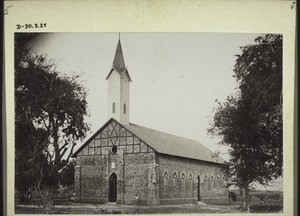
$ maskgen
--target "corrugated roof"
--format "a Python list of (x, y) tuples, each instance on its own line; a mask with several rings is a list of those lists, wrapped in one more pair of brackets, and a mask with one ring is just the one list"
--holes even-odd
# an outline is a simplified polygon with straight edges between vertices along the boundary
[(216, 154), (198, 142), (197, 141), (185, 138), (159, 131), (151, 129), (134, 124), (130, 123), (129, 125), (121, 125), (133, 133), (157, 151), (157, 152), (165, 154), (189, 158), (206, 161), (216, 163), (224, 164), (225, 160), (220, 157), (214, 155)]

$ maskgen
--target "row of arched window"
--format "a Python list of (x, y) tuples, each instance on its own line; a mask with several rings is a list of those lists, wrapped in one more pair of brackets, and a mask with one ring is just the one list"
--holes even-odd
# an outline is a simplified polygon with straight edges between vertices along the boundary
[[(112, 113), (115, 113), (116, 111), (115, 102), (113, 102), (112, 107)], [(124, 102), (123, 107), (123, 114), (126, 114), (126, 105)]]
[[(172, 176), (169, 176), (167, 172), (165, 172), (163, 178), (163, 185), (165, 194), (171, 192), (167, 190), (171, 190), (175, 193), (176, 193), (180, 190), (184, 195), (186, 192), (191, 192), (193, 189), (193, 175), (191, 174), (189, 175), (187, 180), (185, 175), (183, 172), (181, 175), (177, 175), (176, 171), (173, 174), (173, 180), (171, 181), (167, 179)], [(209, 181), (208, 175), (205, 175), (203, 181), (204, 179), (204, 185), (201, 184), (203, 188), (205, 191), (209, 191), (213, 189), (213, 188), (218, 189), (222, 189), (223, 185), (223, 184), (219, 175), (215, 179), (214, 176), (211, 176)], [(197, 180), (200, 188), (200, 177), (201, 176), (198, 176)], [(223, 180), (225, 180), (225, 177), (223, 177)], [(168, 185), (171, 183), (172, 181), (172, 185)], [(180, 180), (180, 184), (179, 186), (179, 182)], [(180, 187), (180, 188), (177, 187), (181, 186)]]

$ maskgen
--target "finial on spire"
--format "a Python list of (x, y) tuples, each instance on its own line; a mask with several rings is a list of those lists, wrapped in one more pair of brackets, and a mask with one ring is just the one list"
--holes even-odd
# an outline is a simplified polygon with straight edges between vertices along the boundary
[(120, 40), (120, 31), (119, 33), (119, 42)]

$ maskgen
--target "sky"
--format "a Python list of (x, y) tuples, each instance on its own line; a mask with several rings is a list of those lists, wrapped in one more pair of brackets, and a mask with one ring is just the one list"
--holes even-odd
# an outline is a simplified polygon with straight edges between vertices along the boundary
[[(130, 90), (130, 122), (157, 130), (196, 140), (213, 151), (220, 151), (224, 159), (229, 160), (226, 147), (218, 145), (220, 139), (211, 137), (206, 133), (213, 116), (213, 108), (217, 106), (216, 100), (224, 101), (226, 97), (236, 91), (237, 84), (233, 74), (233, 69), (237, 54), (241, 53), (240, 47), (253, 43), (258, 34), (202, 33), (120, 33), (120, 37), (126, 66), (132, 79)], [(87, 138), (95, 132), (108, 120), (107, 109), (107, 82), (106, 77), (112, 66), (114, 55), (119, 37), (119, 33), (43, 33), (31, 43), (32, 49), (39, 54), (47, 54), (49, 59), (55, 59), (58, 71), (67, 74), (80, 75), (80, 80), (88, 91), (88, 112), (90, 116), (85, 119), (90, 124), (91, 128)]]
[[(228, 33), (125, 33), (121, 32), (120, 37), (125, 63), (132, 80), (130, 88), (130, 122), (136, 124), (198, 141), (211, 150), (221, 152), (221, 157), (228, 161), (227, 147), (219, 145), (220, 138), (208, 136), (207, 132), (213, 117), (213, 109), (218, 106), (216, 101), (225, 101), (226, 97), (235, 92), (237, 85), (233, 70), (237, 54), (241, 53), (240, 47), (253, 43), (258, 34)], [(95, 133), (109, 118), (107, 112), (107, 82), (106, 77), (110, 71), (119, 37), (119, 33), (42, 33), (31, 42), (31, 49), (39, 54), (47, 54), (49, 59), (55, 59), (58, 71), (65, 74), (80, 75), (80, 80), (88, 91), (87, 101), (89, 117), (85, 121), (90, 124), (90, 130), (85, 140)], [(271, 188), (279, 189), (283, 187), (281, 181)], [(75, 150), (83, 144), (83, 139)]]

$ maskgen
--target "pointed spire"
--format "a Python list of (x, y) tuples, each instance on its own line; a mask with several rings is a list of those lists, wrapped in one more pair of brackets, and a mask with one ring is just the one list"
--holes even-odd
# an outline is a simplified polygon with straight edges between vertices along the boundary
[(122, 49), (120, 39), (120, 32), (119, 34), (119, 38), (115, 54), (113, 62), (112, 68), (106, 78), (107, 79), (108, 79), (110, 75), (114, 70), (118, 72), (120, 75), (122, 77), (127, 74), (129, 81), (133, 82), (132, 81), (130, 77), (129, 73), (125, 65)]
[(125, 65), (122, 49), (120, 39), (119, 39), (115, 54), (115, 55), (113, 63), (113, 66), (120, 74), (122, 70), (125, 69)]

